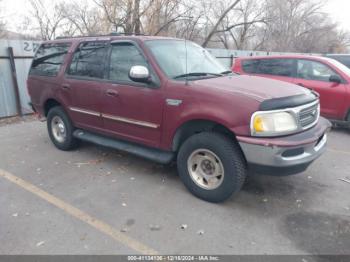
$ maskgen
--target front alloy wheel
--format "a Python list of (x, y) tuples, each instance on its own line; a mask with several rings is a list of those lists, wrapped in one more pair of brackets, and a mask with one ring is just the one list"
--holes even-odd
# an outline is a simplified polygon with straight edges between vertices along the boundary
[(215, 203), (224, 201), (229, 198), (232, 194), (239, 192), (244, 182), (247, 175), (247, 166), (243, 155), (237, 143), (234, 138), (223, 134), (211, 132), (203, 132), (189, 137), (182, 145), (178, 153), (177, 162), (178, 170), (180, 178), (191, 193), (204, 200)]
[(208, 190), (212, 190), (218, 188), (222, 183), (224, 179), (224, 168), (222, 162), (218, 156), (210, 150), (206, 149), (198, 149), (192, 153), (188, 160), (187, 164), (189, 173), (193, 181), (199, 186), (204, 189)]

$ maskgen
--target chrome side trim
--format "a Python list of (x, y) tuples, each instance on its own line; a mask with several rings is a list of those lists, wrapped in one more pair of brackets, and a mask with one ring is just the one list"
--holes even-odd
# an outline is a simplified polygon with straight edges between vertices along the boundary
[(97, 112), (89, 110), (82, 109), (74, 107), (70, 107), (69, 109), (74, 112), (76, 112), (80, 113), (94, 116), (99, 117), (101, 116), (101, 114)]
[(110, 115), (106, 114), (102, 114), (102, 117), (108, 119), (112, 120), (126, 123), (131, 124), (137, 125), (145, 127), (157, 129), (159, 126), (159, 125), (147, 122), (140, 121), (126, 118)]
[(69, 107), (69, 110), (80, 113), (94, 116), (99, 117), (103, 117), (103, 118), (121, 122), (132, 124), (155, 129), (159, 128), (159, 125), (147, 122), (130, 119), (116, 116), (106, 114), (102, 114), (94, 111), (82, 109), (74, 107)]

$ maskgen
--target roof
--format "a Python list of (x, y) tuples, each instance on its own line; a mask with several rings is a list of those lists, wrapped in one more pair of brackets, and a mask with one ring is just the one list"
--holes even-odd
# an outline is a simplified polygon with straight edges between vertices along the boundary
[(324, 56), (329, 57), (350, 57), (350, 54), (327, 54)]
[(331, 58), (321, 56), (313, 55), (275, 55), (271, 56), (261, 56), (243, 57), (236, 58), (239, 59), (244, 60), (269, 59), (306, 59), (322, 61), (329, 61)]
[(100, 36), (88, 36), (68, 37), (62, 37), (57, 38), (54, 40), (45, 41), (44, 43), (52, 43), (73, 42), (79, 42), (89, 40), (89, 41), (98, 40), (106, 40), (110, 41), (117, 40), (137, 40), (141, 41), (154, 40), (180, 40), (180, 39), (169, 37), (156, 36), (138, 35), (102, 35)]

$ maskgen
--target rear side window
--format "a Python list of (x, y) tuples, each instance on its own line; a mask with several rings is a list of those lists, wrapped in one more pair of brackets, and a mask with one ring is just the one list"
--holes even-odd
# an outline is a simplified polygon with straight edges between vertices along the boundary
[(244, 72), (252, 74), (257, 74), (258, 72), (258, 70), (259, 60), (243, 60), (242, 63), (242, 67)]
[(258, 68), (258, 74), (263, 74), (280, 76), (291, 77), (293, 76), (294, 66), (294, 60), (290, 59), (268, 59), (264, 60), (260, 60), (260, 62)]
[(68, 75), (74, 76), (94, 78), (104, 78), (104, 73), (105, 65), (107, 50), (107, 42), (87, 42), (79, 45), (75, 52), (71, 63), (68, 70)]
[(41, 45), (36, 54), (33, 61), (29, 75), (33, 75), (48, 76), (52, 77), (57, 75), (64, 61), (65, 57), (68, 52), (70, 45), (69, 43), (57, 43), (53, 44), (45, 44)]
[(295, 64), (293, 59), (250, 59), (248, 60), (242, 61), (242, 67), (244, 71), (244, 72), (252, 74), (261, 74), (281, 76), (291, 77), (293, 76), (294, 68)]

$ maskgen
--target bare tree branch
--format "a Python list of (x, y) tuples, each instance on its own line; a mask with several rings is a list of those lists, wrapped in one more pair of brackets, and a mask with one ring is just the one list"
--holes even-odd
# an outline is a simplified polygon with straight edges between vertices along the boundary
[(216, 32), (218, 27), (222, 21), (226, 16), (241, 0), (236, 0), (224, 11), (218, 19), (217, 21), (211, 30), (211, 31), (205, 39), (202, 45), (204, 47), (206, 47), (208, 43)]

